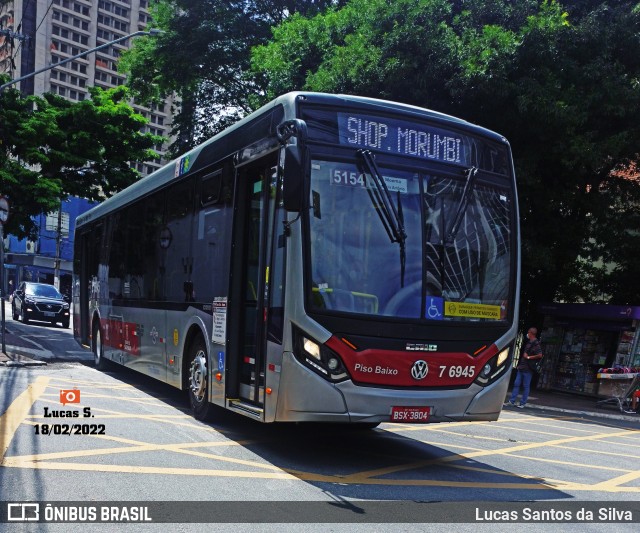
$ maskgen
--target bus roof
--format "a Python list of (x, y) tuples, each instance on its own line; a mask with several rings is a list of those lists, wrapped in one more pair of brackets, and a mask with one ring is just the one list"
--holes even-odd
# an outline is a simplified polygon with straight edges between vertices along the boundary
[[(412, 115), (417, 118), (429, 119), (444, 125), (448, 125), (497, 142), (507, 144), (504, 137), (490, 130), (449, 115), (417, 106), (373, 98), (349, 95), (297, 91), (287, 93), (278, 97), (218, 134), (126, 188), (77, 218), (77, 227), (102, 217), (170, 183), (178, 178), (216, 162), (221, 159), (262, 138), (275, 134), (275, 127), (282, 121), (296, 118), (297, 114), (296, 103), (301, 102), (318, 105), (366, 109), (372, 111)], [(233, 143), (224, 143), (220, 150), (214, 149), (206, 161), (199, 161), (201, 154), (216, 146), (220, 140), (229, 136), (234, 136), (242, 140), (243, 146), (233, 146)], [(184, 161), (188, 161), (189, 167), (188, 171), (178, 174), (177, 167)], [(271, 118), (276, 113), (278, 123), (273, 124)], [(253, 127), (262, 121), (261, 128)], [(251, 124), (246, 133), (242, 131)], [(249, 136), (249, 131), (255, 135)]]

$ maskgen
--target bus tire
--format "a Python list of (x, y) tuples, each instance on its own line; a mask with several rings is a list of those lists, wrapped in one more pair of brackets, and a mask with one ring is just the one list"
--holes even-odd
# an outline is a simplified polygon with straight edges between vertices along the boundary
[(97, 322), (93, 329), (93, 343), (94, 365), (96, 369), (101, 370), (106, 370), (108, 367), (108, 362), (104, 356), (104, 348), (102, 340), (101, 328)]
[(197, 420), (206, 421), (212, 416), (213, 407), (208, 400), (209, 387), (208, 382), (208, 364), (206, 347), (202, 336), (199, 336), (194, 339), (189, 348), (188, 354), (187, 375), (187, 390), (193, 415)]

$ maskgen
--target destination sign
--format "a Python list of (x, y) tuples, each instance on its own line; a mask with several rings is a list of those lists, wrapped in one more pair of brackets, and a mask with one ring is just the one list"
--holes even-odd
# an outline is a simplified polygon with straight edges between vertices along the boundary
[(390, 118), (348, 113), (338, 113), (339, 143), (343, 145), (349, 145), (357, 147), (445, 162), (471, 166), (470, 145), (469, 137), (454, 132), (409, 121)]

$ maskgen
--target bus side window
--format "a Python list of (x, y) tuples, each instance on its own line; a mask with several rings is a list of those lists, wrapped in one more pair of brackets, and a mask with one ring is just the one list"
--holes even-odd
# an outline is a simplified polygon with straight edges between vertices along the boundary
[(199, 299), (199, 287), (195, 284), (188, 285), (193, 289), (190, 294), (185, 294), (185, 282), (192, 281), (193, 261), (191, 246), (194, 199), (194, 180), (187, 180), (169, 187), (166, 192), (166, 214), (165, 225), (172, 237), (170, 244), (165, 251), (165, 294), (168, 301), (180, 302), (189, 301), (193, 298)]
[(220, 201), (222, 188), (222, 178), (223, 170), (219, 169), (201, 179), (199, 185), (199, 202), (201, 207), (215, 204)]
[(226, 280), (229, 274), (228, 259), (230, 255), (230, 240), (233, 210), (231, 199), (232, 180), (233, 174), (225, 167), (201, 178), (198, 183), (198, 199), (196, 203), (197, 211), (195, 215), (192, 248), (193, 261), (192, 282), (197, 291), (195, 299), (201, 302), (210, 302), (216, 297), (227, 296), (228, 284)]

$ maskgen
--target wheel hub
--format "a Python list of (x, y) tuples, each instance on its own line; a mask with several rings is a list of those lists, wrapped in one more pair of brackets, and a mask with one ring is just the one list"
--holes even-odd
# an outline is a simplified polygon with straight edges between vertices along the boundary
[(191, 363), (190, 370), (190, 390), (197, 401), (200, 402), (204, 400), (206, 388), (206, 377), (207, 373), (206, 364), (206, 355), (203, 351), (199, 351), (196, 355)]

